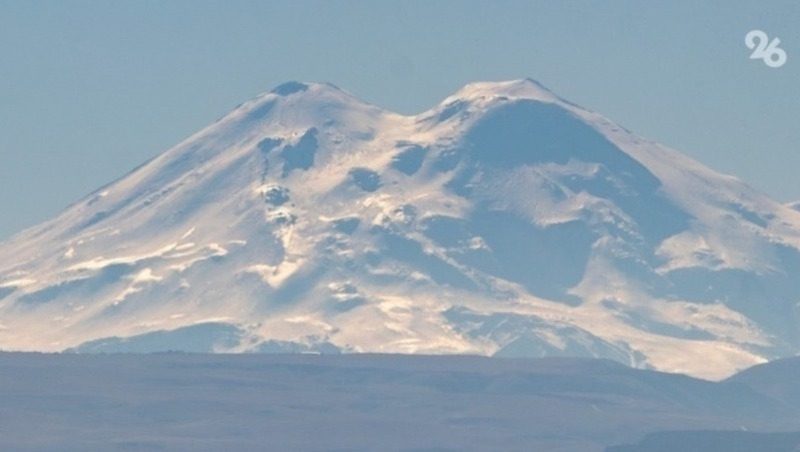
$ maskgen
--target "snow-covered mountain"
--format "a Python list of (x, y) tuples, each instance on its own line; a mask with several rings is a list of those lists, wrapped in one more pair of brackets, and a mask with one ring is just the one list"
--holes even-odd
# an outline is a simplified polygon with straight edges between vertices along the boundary
[(637, 136), (597, 114), (563, 100), (532, 80), (469, 84), (431, 110), (407, 117), (362, 102), (332, 85), (290, 82), (259, 96), (163, 154), (65, 210), (60, 216), (0, 244), (0, 348), (11, 350), (147, 351), (158, 350), (467, 353), (525, 356), (563, 355), (604, 357), (640, 366), (716, 378), (770, 358), (796, 354), (800, 346), (797, 305), (800, 291), (800, 212), (766, 197), (735, 178), (719, 174), (677, 152)]

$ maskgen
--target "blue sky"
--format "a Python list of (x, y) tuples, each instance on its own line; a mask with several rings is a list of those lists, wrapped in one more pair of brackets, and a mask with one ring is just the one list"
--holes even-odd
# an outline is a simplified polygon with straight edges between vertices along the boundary
[[(142, 1), (130, 2), (0, 0), (0, 221), (0, 239), (54, 215), (70, 203), (126, 172), (222, 115), (243, 101), (286, 80), (329, 81), (368, 101), (404, 113), (415, 113), (430, 107), (469, 81), (533, 77), (568, 99), (607, 116), (639, 134), (677, 148), (717, 170), (733, 174), (782, 201), (800, 199), (800, 186), (795, 175), (800, 165), (800, 2), (794, 1), (572, 1), (568, 2), (504, 1), (320, 1)], [(780, 40), (790, 59), (777, 70), (749, 58), (743, 35), (757, 28)]]

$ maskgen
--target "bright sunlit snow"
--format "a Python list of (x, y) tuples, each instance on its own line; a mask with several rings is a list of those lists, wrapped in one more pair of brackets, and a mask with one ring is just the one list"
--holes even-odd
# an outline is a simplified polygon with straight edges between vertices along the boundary
[(637, 136), (597, 114), (567, 102), (532, 80), (470, 84), (428, 111), (406, 117), (363, 102), (331, 85), (292, 82), (260, 95), (153, 160), (67, 209), (60, 216), (0, 244), (0, 348), (10, 350), (154, 351), (191, 348), (200, 351), (260, 351), (458, 353), (511, 356), (574, 356), (610, 358), (631, 365), (717, 378), (764, 360), (798, 353), (797, 303), (800, 293), (800, 212), (767, 197), (732, 177), (719, 174), (677, 152)]

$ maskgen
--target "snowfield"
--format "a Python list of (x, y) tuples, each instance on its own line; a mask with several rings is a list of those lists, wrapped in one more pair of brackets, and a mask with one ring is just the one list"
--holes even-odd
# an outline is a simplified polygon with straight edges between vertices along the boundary
[(402, 116), (362, 102), (332, 85), (290, 82), (245, 103), (213, 124), (125, 176), (81, 200), (50, 221), (19, 234), (0, 245), (0, 348), (5, 350), (106, 352), (139, 351), (481, 354), (516, 357), (566, 356), (607, 358), (634, 366), (718, 379), (770, 359), (799, 353), (798, 303), (800, 295), (800, 211), (770, 199), (735, 178), (719, 174), (675, 151), (637, 136), (601, 116), (563, 100), (532, 80), (470, 84), (419, 116)]

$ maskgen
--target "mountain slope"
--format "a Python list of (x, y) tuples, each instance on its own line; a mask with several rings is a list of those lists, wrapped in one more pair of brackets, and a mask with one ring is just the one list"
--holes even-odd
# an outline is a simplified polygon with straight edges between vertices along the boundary
[(0, 246), (0, 348), (28, 350), (95, 350), (184, 348), (187, 341), (212, 351), (330, 351), (499, 354), (505, 356), (594, 356), (659, 369), (717, 378), (770, 358), (795, 354), (798, 350), (797, 303), (800, 288), (800, 213), (772, 200), (734, 178), (717, 174), (675, 151), (636, 136), (604, 118), (561, 99), (532, 80), (470, 84), (429, 111), (405, 117), (362, 102), (331, 85), (290, 82), (255, 98), (165, 153), (72, 206), (55, 219), (20, 234)]
[(728, 382), (746, 385), (756, 391), (775, 400), (780, 400), (783, 404), (800, 411), (800, 390), (796, 383), (797, 375), (800, 375), (800, 357), (794, 357), (785, 359), (774, 361), (749, 368), (727, 379)]

